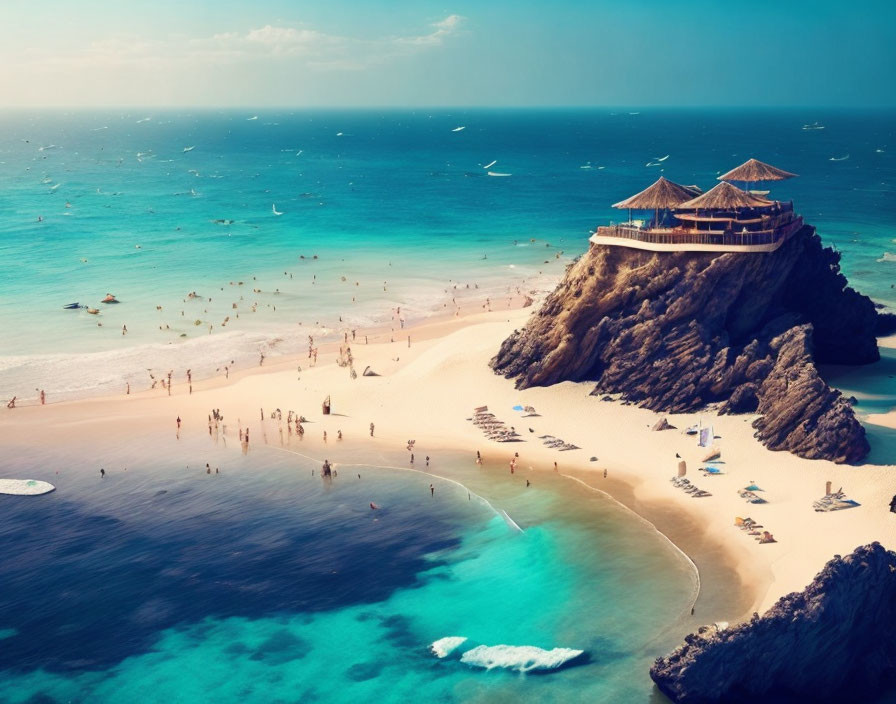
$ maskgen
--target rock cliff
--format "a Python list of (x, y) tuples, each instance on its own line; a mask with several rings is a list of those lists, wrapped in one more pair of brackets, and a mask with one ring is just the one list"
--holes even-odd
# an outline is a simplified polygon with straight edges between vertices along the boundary
[(856, 419), (849, 401), (826, 384), (817, 371), (817, 363), (863, 364), (879, 360), (875, 334), (883, 326), (872, 301), (849, 287), (839, 268), (839, 253), (824, 247), (814, 229), (808, 225), (773, 253), (657, 253), (622, 247), (594, 245), (568, 269), (564, 278), (523, 330), (515, 331), (503, 344), (491, 364), (496, 372), (517, 379), (518, 386), (548, 385), (565, 380), (597, 382), (593, 394), (621, 393), (623, 399), (653, 410), (669, 412), (697, 411), (710, 403), (718, 404), (721, 413), (758, 412), (757, 437), (771, 449), (791, 451), (802, 457), (847, 462), (860, 462), (869, 451), (864, 429)]
[(764, 615), (739, 626), (719, 631), (712, 627), (686, 637), (683, 644), (666, 657), (658, 658), (649, 673), (660, 689), (675, 702), (683, 704), (708, 704), (718, 702), (795, 701), (803, 702), (868, 701), (896, 683), (896, 640), (891, 635), (896, 618), (896, 554), (876, 543), (858, 548), (849, 556), (833, 558), (803, 592), (786, 595)]

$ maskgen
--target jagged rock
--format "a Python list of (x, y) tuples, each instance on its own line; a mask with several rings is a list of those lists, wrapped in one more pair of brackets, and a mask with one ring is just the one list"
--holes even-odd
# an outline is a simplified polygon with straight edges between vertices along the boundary
[(664, 416), (663, 417), (655, 423), (651, 430), (654, 431), (661, 431), (673, 428), (672, 427)]
[(879, 543), (860, 547), (846, 557), (835, 556), (803, 592), (785, 595), (761, 618), (756, 615), (749, 622), (726, 630), (711, 629), (687, 636), (684, 643), (667, 656), (658, 658), (650, 670), (650, 676), (669, 698), (682, 704), (709, 704), (719, 702), (789, 701), (800, 702), (868, 701), (896, 682), (896, 640), (891, 635), (896, 618), (896, 553), (884, 549)]
[(519, 388), (565, 381), (596, 381), (595, 395), (621, 394), (621, 400), (660, 412), (692, 412), (718, 402), (720, 413), (759, 413), (763, 416), (756, 422), (757, 436), (772, 449), (790, 451), (801, 456), (845, 462), (860, 462), (870, 450), (863, 429), (842, 394), (829, 388), (815, 368), (818, 363), (861, 364), (879, 360), (875, 336), (882, 322), (871, 300), (850, 288), (839, 270), (839, 254), (823, 246), (813, 227), (807, 226), (773, 253), (658, 253), (617, 246), (594, 245), (568, 269), (564, 278), (523, 330), (515, 331), (503, 344), (491, 363), (496, 372), (516, 379)]

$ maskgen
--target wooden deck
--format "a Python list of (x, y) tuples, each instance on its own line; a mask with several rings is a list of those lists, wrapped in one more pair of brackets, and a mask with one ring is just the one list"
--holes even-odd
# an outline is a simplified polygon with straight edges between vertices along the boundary
[(774, 229), (734, 233), (721, 230), (699, 230), (681, 227), (668, 229), (646, 228), (622, 224), (599, 227), (589, 240), (594, 244), (620, 246), (652, 251), (737, 252), (773, 252), (804, 226), (802, 216), (798, 216), (786, 224)]

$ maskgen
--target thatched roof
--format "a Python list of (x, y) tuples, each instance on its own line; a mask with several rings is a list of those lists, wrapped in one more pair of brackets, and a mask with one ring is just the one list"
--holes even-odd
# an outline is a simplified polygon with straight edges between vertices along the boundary
[(724, 209), (765, 206), (771, 205), (772, 201), (759, 197), (723, 181), (707, 192), (697, 197), (679, 204), (676, 208), (683, 209)]
[(770, 181), (783, 180), (798, 176), (797, 174), (791, 173), (752, 158), (740, 166), (717, 178), (721, 181), (738, 181), (747, 182)]
[(611, 207), (622, 209), (655, 209), (676, 207), (681, 203), (694, 197), (696, 192), (687, 187), (674, 183), (661, 176), (656, 182), (641, 192), (615, 204)]

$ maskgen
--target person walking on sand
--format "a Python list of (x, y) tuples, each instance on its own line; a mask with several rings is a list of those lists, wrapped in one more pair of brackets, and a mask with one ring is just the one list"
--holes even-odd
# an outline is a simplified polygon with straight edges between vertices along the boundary
[(245, 444), (248, 445), (249, 441), (249, 428), (247, 427), (245, 431)]
[(122, 332), (122, 336), (126, 335), (127, 333), (127, 329), (126, 325), (123, 325)]
[(338, 431), (337, 429), (337, 438), (338, 440), (342, 440), (343, 438), (342, 432), (340, 428)]
[[(14, 395), (7, 405), (7, 408), (12, 409), (14, 410), (17, 397), (15, 396)], [(372, 424), (371, 426), (371, 436), (372, 434)]]
[(128, 381), (126, 384), (126, 395), (129, 395), (130, 393), (130, 385)]
[(178, 431), (181, 427), (181, 421), (182, 423), (180, 416), (177, 416), (176, 422)]
[(426, 465), (428, 467), (430, 462), (430, 458), (428, 455), (425, 457)]
[(326, 444), (327, 440), (327, 432), (325, 429), (323, 432), (323, 440)]
[(40, 390), (40, 403), (41, 405), (45, 405), (45, 401), (46, 397), (45, 392), (44, 390)]
[[(375, 427), (373, 422), (371, 422), (369, 427), (370, 431), (370, 437), (373, 437), (374, 435), (374, 427)], [(14, 398), (13, 401), (15, 400)]]

